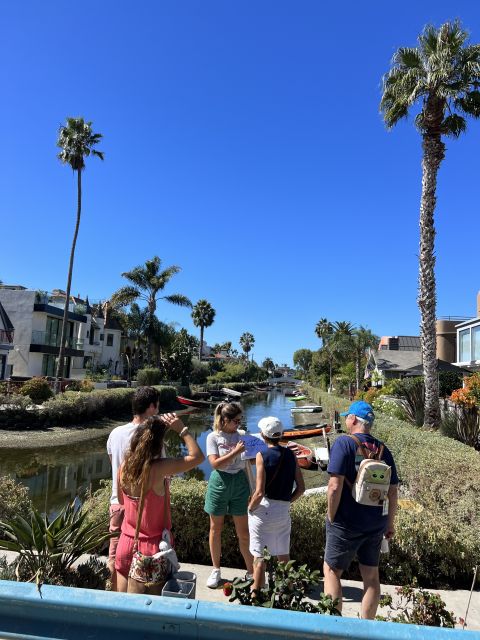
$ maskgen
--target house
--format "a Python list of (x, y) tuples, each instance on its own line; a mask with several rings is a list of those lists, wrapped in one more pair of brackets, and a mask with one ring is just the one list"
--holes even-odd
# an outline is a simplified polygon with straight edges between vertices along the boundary
[[(372, 386), (383, 386), (393, 379), (400, 378), (419, 376), (423, 375), (423, 366), (421, 352), (412, 350), (383, 350), (376, 351), (372, 350), (367, 363), (367, 369), (372, 380)], [(437, 371), (453, 371), (462, 374), (466, 372), (454, 364), (437, 358)]]
[(14, 333), (14, 326), (11, 321), (1, 302), (0, 303), (0, 381), (8, 377), (10, 372), (7, 366), (7, 359), (9, 352), (13, 349)]
[(465, 321), (456, 325), (457, 338), (456, 365), (460, 366), (472, 372), (480, 370), (480, 291), (477, 295), (477, 310), (476, 317)]
[(378, 350), (401, 351), (420, 351), (421, 347), (420, 336), (383, 336), (380, 340)]
[[(13, 346), (8, 355), (8, 364), (13, 377), (54, 376), (56, 372), (66, 296), (65, 292), (58, 289), (51, 292), (30, 290), (20, 285), (0, 285), (0, 302), (15, 329)], [(102, 315), (95, 317), (89, 302), (79, 297), (71, 296), (68, 305), (68, 310), (64, 372), (64, 377), (83, 378), (88, 366), (104, 365), (111, 374), (122, 372), (122, 362), (120, 356), (122, 329), (115, 320), (105, 322)]]

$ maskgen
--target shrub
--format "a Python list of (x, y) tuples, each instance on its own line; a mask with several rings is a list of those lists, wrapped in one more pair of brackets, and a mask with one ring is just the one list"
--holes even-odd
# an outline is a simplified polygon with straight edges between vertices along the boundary
[[(30, 501), (28, 488), (15, 482), (14, 479), (8, 476), (0, 477), (0, 521), (9, 520), (15, 516), (19, 515), (24, 517), (28, 516), (31, 503)], [(3, 535), (3, 531), (0, 526), (0, 535)]]
[(190, 377), (190, 382), (193, 384), (205, 384), (210, 373), (209, 366), (205, 363), (198, 360), (193, 360), (192, 364), (193, 368)]
[(375, 411), (378, 412), (379, 411), (388, 416), (396, 418), (400, 420), (406, 420), (406, 415), (404, 409), (398, 403), (396, 399), (382, 395), (379, 395), (373, 400), (372, 405)]
[(34, 377), (25, 382), (19, 390), (19, 394), (30, 397), (31, 401), (35, 404), (41, 404), (52, 397), (53, 393), (48, 382), (44, 378)]
[(157, 385), (161, 382), (162, 378), (162, 373), (160, 369), (156, 368), (146, 368), (137, 370), (137, 382), (139, 386), (152, 386)]
[(439, 396), (443, 398), (450, 396), (454, 390), (460, 388), (462, 384), (463, 379), (461, 374), (453, 371), (439, 371), (438, 375), (439, 381)]
[[(115, 419), (123, 419), (131, 416), (131, 403), (135, 389), (129, 388), (96, 391), (89, 393), (81, 393), (74, 391), (67, 391), (52, 398), (44, 403), (41, 409), (27, 409), (30, 403), (27, 397), (15, 396), (0, 397), (0, 405), (5, 404), (0, 413), (0, 426), (5, 429), (38, 428), (45, 425), (54, 426), (64, 426), (82, 424), (86, 426), (93, 421), (106, 418)], [(175, 387), (159, 386), (160, 398), (160, 411), (174, 409), (177, 392)]]
[(413, 377), (404, 379), (397, 381), (393, 390), (393, 394), (400, 399), (400, 403), (405, 412), (407, 420), (413, 424), (422, 427), (424, 420), (425, 390), (423, 377)]
[(378, 395), (379, 394), (379, 390), (378, 389), (374, 387), (370, 387), (365, 393), (364, 398), (363, 398), (367, 403), (372, 404), (375, 399)]
[(397, 588), (398, 601), (394, 604), (392, 596), (388, 595), (381, 598), (380, 603), (381, 608), (387, 606), (391, 608), (386, 617), (378, 616), (375, 618), (379, 620), (397, 622), (407, 624), (412, 624), (435, 627), (454, 628), (457, 621), (453, 613), (448, 611), (445, 607), (445, 603), (438, 594), (431, 593), (422, 589), (418, 589), (415, 580), (412, 584)]
[(94, 389), (94, 383), (89, 379), (85, 379), (79, 380), (73, 380), (68, 384), (67, 389), (69, 391), (78, 391), (87, 393), (88, 392), (92, 392)]

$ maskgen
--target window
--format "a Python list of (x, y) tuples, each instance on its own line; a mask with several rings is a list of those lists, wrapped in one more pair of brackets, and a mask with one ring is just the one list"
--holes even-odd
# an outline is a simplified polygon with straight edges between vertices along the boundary
[(113, 341), (114, 335), (112, 334), (107, 334), (107, 343), (106, 341), (107, 346), (113, 346)]
[(480, 360), (480, 325), (478, 326), (472, 327), (471, 333), (472, 333), (471, 340), (472, 338), (472, 360)]
[(468, 328), (459, 332), (459, 362), (470, 362), (471, 358), (470, 328)]
[(100, 337), (100, 341), (104, 341), (104, 334), (100, 334), (99, 339)]

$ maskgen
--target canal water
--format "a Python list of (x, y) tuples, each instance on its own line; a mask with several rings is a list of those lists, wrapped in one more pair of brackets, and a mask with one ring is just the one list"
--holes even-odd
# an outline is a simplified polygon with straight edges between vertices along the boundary
[[(37, 507), (43, 512), (54, 514), (67, 502), (77, 499), (81, 501), (86, 491), (93, 491), (99, 487), (101, 480), (110, 478), (111, 471), (109, 459), (105, 449), (108, 433), (87, 442), (37, 449), (0, 449), (0, 476), (8, 475), (29, 488), (30, 496)], [(242, 427), (253, 433), (258, 432), (257, 424), (261, 417), (272, 415), (280, 418), (286, 428), (306, 424), (315, 424), (326, 420), (321, 414), (308, 414), (292, 417), (290, 409), (295, 405), (278, 390), (267, 393), (249, 394), (240, 400), (244, 410), (244, 417)], [(181, 417), (196, 436), (202, 451), (206, 451), (206, 438), (213, 428), (213, 408), (208, 411), (196, 411)], [(307, 487), (326, 485), (326, 474), (319, 471), (304, 471)], [(181, 455), (182, 445), (176, 434), (170, 433), (167, 444), (167, 454), (174, 456)], [(207, 480), (212, 469), (206, 459), (203, 464), (184, 475)]]

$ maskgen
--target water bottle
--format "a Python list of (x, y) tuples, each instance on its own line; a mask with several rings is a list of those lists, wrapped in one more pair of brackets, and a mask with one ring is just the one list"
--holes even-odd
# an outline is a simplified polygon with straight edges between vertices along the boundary
[(386, 554), (389, 553), (389, 540), (385, 537), (383, 537), (381, 544), (381, 548), (380, 550), (382, 554)]

